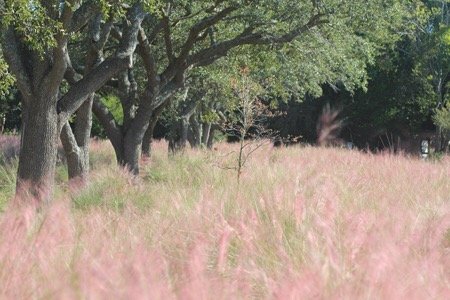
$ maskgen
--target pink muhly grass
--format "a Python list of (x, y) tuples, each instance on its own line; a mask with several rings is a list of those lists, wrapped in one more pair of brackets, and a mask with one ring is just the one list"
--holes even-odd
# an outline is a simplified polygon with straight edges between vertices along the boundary
[[(159, 181), (147, 180), (145, 175), (138, 181), (118, 169), (99, 164), (91, 175), (89, 185), (64, 192), (53, 203), (38, 210), (28, 201), (14, 201), (0, 217), (0, 298), (15, 299), (31, 298), (98, 299), (239, 299), (246, 298), (308, 299), (446, 299), (450, 293), (450, 208), (448, 198), (450, 191), (450, 161), (445, 159), (438, 164), (392, 155), (371, 155), (334, 149), (293, 147), (269, 152), (254, 152), (238, 191), (233, 173), (219, 170), (210, 171), (205, 152), (187, 150), (187, 157), (168, 161), (161, 153), (152, 163), (150, 171), (171, 173)], [(75, 198), (92, 190), (99, 203), (79, 209), (63, 196)], [(147, 208), (140, 208), (134, 204), (134, 197), (145, 193), (156, 198)], [(112, 207), (102, 204), (115, 197), (123, 199), (123, 207)], [(98, 154), (109, 152), (98, 142)], [(178, 163), (189, 176), (180, 177)], [(154, 151), (167, 150), (156, 142)], [(233, 145), (225, 145), (226, 151), (233, 149)]]
[(317, 131), (317, 144), (321, 146), (325, 146), (338, 142), (337, 138), (342, 128), (343, 124), (342, 120), (339, 120), (340, 111), (336, 109), (332, 109), (329, 103), (324, 106), (322, 113), (318, 119), (316, 131)]
[(219, 243), (219, 250), (217, 264), (217, 268), (219, 272), (224, 272), (226, 266), (225, 266), (227, 258), (228, 250), (231, 238), (233, 234), (234, 229), (228, 224), (226, 223), (222, 232), (221, 235)]

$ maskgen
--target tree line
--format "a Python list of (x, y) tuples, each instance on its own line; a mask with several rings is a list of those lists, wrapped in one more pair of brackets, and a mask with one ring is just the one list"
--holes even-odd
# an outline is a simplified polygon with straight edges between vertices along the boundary
[[(448, 96), (450, 39), (448, 1), (390, 0), (357, 1), (343, 0), (281, 0), (207, 0), (201, 1), (141, 0), (0, 0), (0, 25), (2, 30), (0, 60), (0, 90), (3, 106), (18, 100), (14, 109), (20, 108), (21, 145), (17, 181), (17, 195), (31, 195), (42, 201), (50, 200), (53, 188), (58, 142), (62, 142), (67, 159), (69, 179), (85, 181), (89, 173), (89, 144), (95, 118), (95, 128), (109, 139), (114, 149), (118, 163), (137, 176), (141, 154), (151, 155), (151, 141), (159, 120), (168, 125), (171, 149), (183, 148), (188, 140), (194, 145), (210, 145), (217, 126), (233, 119), (233, 112), (239, 109), (239, 83), (244, 76), (247, 86), (259, 101), (274, 110), (294, 99), (300, 101), (321, 96), (330, 89), (348, 96), (355, 118), (363, 114), (355, 104), (364, 102), (363, 90), (382, 83), (387, 78), (398, 80), (421, 90), (411, 97), (409, 88), (402, 87), (391, 95), (381, 96), (390, 89), (380, 88), (380, 98), (389, 99), (393, 112), (386, 117), (403, 113), (402, 106), (409, 107), (414, 115), (416, 106), (424, 110), (439, 109), (444, 117)], [(406, 70), (414, 75), (403, 79)], [(380, 112), (375, 118), (385, 118)]]

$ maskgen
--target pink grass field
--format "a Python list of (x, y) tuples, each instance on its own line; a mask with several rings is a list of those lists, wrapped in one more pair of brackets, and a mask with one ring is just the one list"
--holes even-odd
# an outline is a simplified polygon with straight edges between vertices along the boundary
[(236, 146), (222, 144), (214, 151), (189, 150), (182, 156), (167, 158), (166, 143), (156, 143), (154, 157), (143, 165), (139, 179), (133, 178), (115, 166), (110, 146), (105, 142), (94, 142), (92, 150), (93, 171), (87, 187), (74, 190), (61, 181), (56, 192), (56, 199), (50, 207), (38, 212), (34, 208), (11, 201), (0, 217), (0, 299), (319, 299), (450, 299), (450, 161), (448, 157), (439, 162), (428, 162), (402, 156), (364, 154), (359, 152), (328, 148), (296, 147), (274, 149), (270, 146), (260, 149), (251, 157), (238, 185), (235, 172), (215, 167), (222, 156), (233, 150)]

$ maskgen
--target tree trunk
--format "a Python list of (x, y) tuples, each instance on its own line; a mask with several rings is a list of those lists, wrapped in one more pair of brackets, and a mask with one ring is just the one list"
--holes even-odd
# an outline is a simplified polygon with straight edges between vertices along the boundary
[(152, 115), (151, 121), (150, 119), (149, 125), (145, 133), (142, 144), (142, 155), (145, 157), (150, 158), (152, 153), (152, 145), (154, 129), (155, 129), (158, 120), (158, 116), (154, 117)]
[(70, 179), (76, 178), (87, 179), (90, 167), (89, 162), (89, 156), (90, 136), (92, 124), (92, 106), (94, 94), (93, 96), (92, 94), (80, 108), (77, 112), (76, 118), (75, 129), (75, 137), (80, 151), (79, 162), (77, 166), (69, 176)]
[(16, 188), (16, 194), (20, 199), (32, 197), (38, 202), (48, 202), (52, 196), (54, 185), (54, 178), (57, 156), (57, 147), (59, 134), (58, 129), (58, 117), (56, 107), (56, 103), (57, 95), (53, 95), (52, 99), (48, 99), (48, 97), (35, 95), (32, 100), (32, 106), (28, 100), (24, 106), (24, 126), (22, 129), (21, 146), (19, 160), (18, 174)]
[(183, 117), (180, 122), (180, 128), (181, 130), (180, 135), (179, 146), (180, 150), (181, 150), (185, 149), (188, 141), (189, 124), (189, 120), (187, 117)]
[(180, 120), (174, 121), (171, 125), (169, 136), (168, 151), (171, 155), (178, 153), (182, 150), (181, 146), (182, 133), (183, 129), (182, 131), (183, 122)]
[(201, 143), (203, 147), (206, 147), (208, 143), (211, 130), (212, 124), (210, 123), (205, 123), (204, 125), (203, 123), (203, 128), (202, 141)]
[(212, 125), (210, 129), (209, 135), (206, 146), (207, 146), (208, 149), (212, 149), (214, 140), (214, 134), (215, 130), (219, 127), (216, 125)]
[(78, 181), (82, 184), (86, 182), (89, 174), (89, 155), (90, 135), (92, 123), (92, 111), (93, 95), (91, 95), (83, 104), (77, 112), (74, 131), (73, 134), (69, 124), (64, 125), (61, 135), (61, 139), (66, 155), (69, 179)]
[(141, 156), (141, 152), (144, 136), (149, 126), (149, 119), (153, 116), (155, 111), (151, 108), (151, 103), (141, 104), (133, 120), (130, 124), (126, 132), (123, 132), (124, 137), (123, 140), (123, 154), (124, 164), (126, 167), (132, 174), (137, 175), (139, 174), (139, 161)]
[(202, 125), (198, 120), (196, 115), (193, 115), (190, 120), (190, 124), (192, 129), (191, 147), (193, 148), (197, 148), (200, 147), (202, 138), (202, 134), (203, 128), (202, 130)]
[(126, 167), (132, 174), (137, 175), (139, 174), (139, 160), (141, 156), (141, 152), (143, 139), (146, 132), (148, 128), (148, 123), (138, 128), (130, 128), (130, 129), (125, 136), (124, 141), (124, 145), (123, 149), (124, 149), (123, 155), (124, 159), (124, 163)]

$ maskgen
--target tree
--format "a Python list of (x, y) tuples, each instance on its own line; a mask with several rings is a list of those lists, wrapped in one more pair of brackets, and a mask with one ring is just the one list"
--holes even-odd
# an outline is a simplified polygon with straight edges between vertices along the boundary
[(448, 151), (450, 136), (450, 101), (447, 101), (447, 104), (443, 107), (437, 109), (433, 118), (436, 125), (437, 126), (442, 129), (442, 133), (445, 139), (445, 141), (447, 141), (446, 145), (443, 145), (441, 150), (444, 151), (444, 150)]
[(229, 112), (230, 116), (224, 126), (223, 130), (229, 135), (238, 139), (239, 146), (235, 163), (223, 167), (236, 171), (237, 179), (239, 184), (243, 169), (253, 153), (276, 137), (276, 133), (267, 128), (267, 120), (271, 113), (267, 106), (257, 97), (263, 93), (262, 87), (251, 79), (249, 69), (245, 67), (241, 70), (240, 76), (234, 79), (232, 83), (232, 87), (234, 91), (236, 100), (234, 108)]
[[(400, 137), (405, 137), (424, 129), (433, 130), (432, 116), (438, 107), (445, 106), (449, 88), (448, 83), (450, 66), (449, 55), (450, 43), (446, 42), (449, 16), (448, 1), (421, 1), (414, 9), (409, 24), (401, 38), (381, 56), (377, 60), (375, 65), (370, 68), (369, 75), (368, 91), (359, 90), (353, 95), (343, 92), (336, 96), (334, 92), (327, 93), (329, 97), (335, 95), (344, 107), (344, 115), (347, 119), (348, 128), (347, 137), (355, 140), (359, 146), (366, 147), (367, 142), (374, 147), (380, 140), (380, 136), (389, 132)], [(441, 131), (438, 125), (437, 132)], [(446, 145), (442, 140), (441, 145)]]
[[(357, 80), (364, 82), (365, 66), (376, 53), (378, 40), (394, 37), (405, 12), (405, 6), (410, 1), (389, 1), (383, 0), (369, 1), (295, 1), (231, 1), (220, 1), (162, 2), (158, 15), (149, 22), (145, 22), (139, 32), (139, 44), (137, 51), (143, 68), (142, 81), (133, 79), (140, 77), (137, 65), (125, 73), (121, 84), (108, 88), (115, 88), (123, 107), (124, 115), (124, 125), (119, 125), (100, 101), (94, 101), (94, 112), (100, 121), (113, 145), (119, 162), (135, 174), (139, 173), (139, 159), (144, 136), (152, 136), (153, 125), (176, 91), (186, 85), (186, 79), (193, 68), (212, 64), (222, 57), (233, 55), (235, 50), (246, 46), (262, 53), (277, 53), (285, 57), (295, 57), (297, 61), (310, 61), (307, 76), (311, 86), (317, 86), (319, 82), (340, 80), (349, 84)], [(314, 46), (341, 45), (334, 53), (342, 55), (340, 60), (332, 60), (338, 56), (329, 55), (324, 51), (312, 50)], [(318, 65), (315, 51), (319, 57), (329, 57), (320, 61), (328, 65)], [(295, 77), (296, 68), (286, 70)], [(352, 77), (345, 77), (345, 70)], [(330, 46), (326, 49), (335, 50)]]
[[(174, 101), (171, 106), (171, 111), (165, 111), (163, 122), (170, 128), (169, 139), (169, 145), (170, 151), (176, 152), (184, 149), (188, 142), (194, 148), (202, 147), (211, 149), (214, 133), (221, 121), (225, 121), (225, 113), (234, 101), (232, 91), (231, 80), (237, 76), (239, 67), (226, 58), (212, 65), (205, 67), (199, 67), (192, 70), (186, 80), (186, 85), (190, 90), (183, 101)], [(145, 139), (143, 143), (149, 143)]]
[(67, 127), (68, 119), (86, 100), (91, 95), (116, 73), (130, 66), (132, 61), (131, 56), (137, 44), (137, 32), (145, 15), (140, 4), (133, 5), (127, 12), (128, 21), (124, 27), (124, 36), (117, 48), (108, 58), (85, 72), (84, 76), (72, 84), (64, 94), (62, 87), (64, 78), (71, 69), (69, 40), (84, 28), (98, 13), (102, 12), (102, 5), (107, 4), (106, 1), (85, 1), (77, 0), (55, 1), (19, 0), (21, 1), (0, 0), (0, 13), (2, 32), (1, 44), (4, 57), (22, 95), (22, 134), (17, 181), (17, 193), (22, 196), (30, 194), (40, 200), (50, 200), (54, 179), (57, 144), (62, 127)]
[[(424, 26), (417, 28), (419, 29), (416, 37), (416, 68), (419, 73), (427, 79), (433, 88), (436, 96), (435, 105), (437, 109), (445, 107), (447, 99), (446, 96), (449, 90), (450, 78), (450, 2), (447, 0), (436, 0), (432, 1), (423, 1), (425, 5), (425, 12), (428, 17), (428, 19)], [(447, 144), (443, 128), (438, 125), (437, 128), (438, 142), (437, 146), (439, 151), (443, 151)]]

